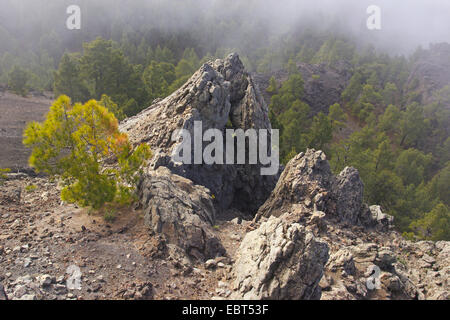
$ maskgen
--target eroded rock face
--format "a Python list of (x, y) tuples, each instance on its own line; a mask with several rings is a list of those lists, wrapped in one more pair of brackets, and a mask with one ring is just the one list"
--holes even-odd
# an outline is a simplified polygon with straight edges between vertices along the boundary
[(321, 151), (308, 150), (306, 153), (301, 153), (296, 156), (289, 162), (281, 175), (275, 188), (269, 198), (260, 208), (256, 216), (256, 221), (263, 217), (278, 216), (291, 210), (292, 206), (301, 203), (306, 205), (306, 207), (316, 206), (318, 210), (325, 211), (330, 188), (333, 181), (330, 167), (326, 159), (325, 154)]
[(153, 232), (163, 234), (167, 242), (176, 245), (185, 250), (188, 256), (197, 259), (203, 260), (224, 254), (225, 251), (220, 242), (211, 229), (215, 221), (215, 211), (210, 191), (204, 187), (193, 184), (190, 180), (174, 174), (164, 167), (160, 167), (156, 170), (151, 172), (143, 179), (139, 189), (141, 201), (144, 207), (144, 220)]
[(235, 288), (232, 298), (238, 299), (320, 299), (320, 291), (318, 284), (322, 276), (324, 265), (328, 259), (328, 245), (314, 238), (313, 234), (297, 223), (291, 224), (285, 222), (283, 218), (279, 218), (272, 216), (257, 229), (248, 233), (243, 240), (237, 254), (236, 262), (233, 269), (236, 279), (234, 284)]
[(298, 211), (299, 204), (309, 209), (310, 212), (320, 211), (340, 222), (350, 225), (362, 224), (362, 225), (374, 227), (380, 224), (389, 226), (393, 219), (383, 214), (374, 213), (363, 202), (363, 194), (364, 186), (356, 169), (349, 167), (344, 168), (338, 176), (333, 175), (325, 155), (322, 151), (316, 151), (309, 148), (305, 153), (301, 153), (296, 156), (288, 163), (271, 195), (258, 211), (255, 218), (256, 222), (263, 217), (278, 216), (284, 213)]
[[(194, 121), (202, 121), (203, 132), (209, 129), (217, 129), (223, 132), (229, 123), (233, 129), (271, 129), (268, 113), (268, 108), (258, 88), (254, 83), (252, 77), (245, 71), (244, 67), (237, 54), (231, 54), (226, 59), (210, 62), (204, 65), (178, 90), (168, 97), (154, 104), (134, 117), (125, 120), (120, 125), (120, 130), (127, 133), (133, 144), (148, 143), (154, 152), (154, 156), (151, 168), (155, 169), (160, 166), (166, 166), (173, 172), (191, 180), (196, 184), (206, 186), (214, 195), (220, 208), (225, 209), (233, 207), (245, 212), (255, 213), (259, 206), (266, 200), (276, 183), (277, 176), (262, 176), (260, 171), (261, 165), (199, 165), (174, 163), (171, 156), (183, 139), (177, 133), (176, 129), (184, 129), (188, 131), (194, 136)], [(193, 162), (193, 147), (191, 157)], [(174, 133), (174, 141), (171, 140)]]
[(346, 167), (336, 178), (333, 188), (334, 197), (336, 201), (336, 214), (343, 220), (351, 224), (356, 224), (363, 206), (363, 194), (364, 186), (360, 178), (358, 170), (351, 167)]

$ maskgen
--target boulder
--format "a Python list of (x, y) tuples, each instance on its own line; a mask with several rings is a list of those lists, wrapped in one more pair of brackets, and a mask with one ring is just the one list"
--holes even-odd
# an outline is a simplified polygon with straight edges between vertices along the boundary
[(210, 191), (205, 187), (196, 185), (190, 180), (172, 173), (166, 167), (160, 167), (156, 170), (152, 171), (141, 180), (138, 190), (143, 207), (145, 224), (155, 233), (163, 234), (168, 243), (177, 245), (185, 251), (187, 255), (193, 258), (203, 260), (224, 254), (225, 250), (211, 228), (215, 222), (215, 211)]
[(233, 273), (235, 277), (233, 299), (320, 299), (320, 292), (319, 282), (323, 274), (323, 269), (328, 257), (328, 244), (314, 238), (313, 234), (297, 223), (289, 224), (281, 217), (271, 216), (267, 221), (262, 223), (259, 228), (248, 233), (243, 240), (238, 250), (235, 264), (233, 268)]

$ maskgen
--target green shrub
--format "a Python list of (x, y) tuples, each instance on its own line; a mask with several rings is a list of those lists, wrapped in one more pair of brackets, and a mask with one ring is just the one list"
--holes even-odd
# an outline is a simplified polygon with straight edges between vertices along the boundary
[(26, 128), (24, 134), (24, 144), (32, 150), (29, 162), (36, 170), (60, 178), (63, 186), (61, 193), (62, 200), (85, 207), (89, 206), (96, 210), (101, 208), (105, 203), (117, 202), (122, 204), (133, 201), (133, 195), (139, 176), (142, 167), (151, 156), (150, 148), (145, 144), (140, 145), (134, 151), (126, 134), (120, 132), (118, 128), (118, 122), (113, 113), (109, 112), (99, 101), (91, 100), (83, 105), (79, 103), (72, 105), (69, 96), (60, 96), (51, 107), (46, 120), (42, 123), (32, 122)]

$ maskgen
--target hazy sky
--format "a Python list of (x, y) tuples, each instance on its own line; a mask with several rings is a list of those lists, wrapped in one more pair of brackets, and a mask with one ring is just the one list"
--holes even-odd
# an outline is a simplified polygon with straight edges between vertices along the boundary
[[(16, 32), (35, 23), (44, 23), (46, 27), (54, 23), (63, 26), (65, 17), (64, 7), (73, 4), (79, 4), (83, 14), (86, 10), (95, 11), (101, 23), (112, 23), (119, 18), (131, 24), (139, 21), (151, 19), (156, 23), (175, 28), (189, 28), (196, 24), (201, 17), (207, 16), (210, 21), (214, 21), (217, 17), (239, 16), (249, 21), (266, 24), (274, 31), (286, 31), (295, 25), (304, 24), (319, 28), (332, 26), (346, 33), (375, 44), (382, 49), (388, 49), (392, 52), (410, 52), (420, 45), (427, 46), (431, 42), (450, 42), (450, 0), (50, 0), (0, 0), (0, 24), (10, 29), (14, 27)], [(369, 31), (366, 27), (367, 14), (366, 10), (369, 5), (378, 5), (381, 9), (381, 30)], [(61, 20), (40, 22), (39, 16), (45, 16), (44, 12), (49, 10), (61, 12)], [(237, 40), (241, 31), (237, 28), (234, 32)]]

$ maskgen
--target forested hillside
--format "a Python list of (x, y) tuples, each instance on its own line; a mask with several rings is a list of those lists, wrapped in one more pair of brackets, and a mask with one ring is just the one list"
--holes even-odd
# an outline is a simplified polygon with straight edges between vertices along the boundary
[[(368, 204), (380, 204), (384, 211), (394, 216), (397, 228), (410, 238), (450, 240), (450, 79), (450, 43), (417, 49), (412, 55), (396, 55), (385, 52), (329, 26), (309, 28), (306, 20), (295, 24), (288, 30), (279, 30), (261, 20), (247, 19), (244, 2), (232, 4), (232, 15), (222, 15), (211, 6), (209, 15), (203, 15), (191, 8), (189, 2), (178, 1), (179, 10), (175, 12), (164, 6), (152, 8), (151, 18), (139, 14), (139, 9), (120, 12), (113, 6), (105, 11), (98, 2), (94, 4), (85, 3), (84, 24), (80, 31), (69, 31), (64, 28), (66, 2), (62, 1), (47, 11), (40, 7), (24, 9), (9, 0), (10, 12), (16, 12), (20, 19), (14, 22), (12, 17), (3, 17), (0, 27), (0, 85), (20, 95), (50, 91), (56, 96), (66, 94), (75, 102), (85, 102), (92, 98), (98, 100), (121, 120), (136, 114), (151, 104), (154, 99), (166, 97), (182, 85), (206, 61), (223, 57), (234, 50), (238, 52), (247, 69), (268, 81), (260, 83), (261, 90), (265, 91), (272, 127), (280, 129), (282, 163), (286, 163), (299, 152), (311, 148), (324, 149), (336, 174), (349, 165), (358, 169), (365, 186), (364, 194)], [(196, 23), (185, 27), (183, 17), (175, 13), (184, 11), (194, 13)], [(322, 94), (329, 94), (335, 101), (325, 106)], [(332, 90), (320, 90), (331, 85)]]

